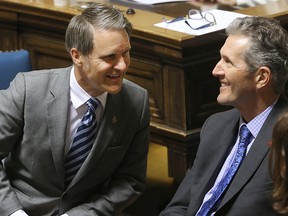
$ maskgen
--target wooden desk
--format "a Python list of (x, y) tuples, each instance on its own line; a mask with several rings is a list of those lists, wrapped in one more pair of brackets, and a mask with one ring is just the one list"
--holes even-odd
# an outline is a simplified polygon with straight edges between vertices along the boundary
[[(131, 80), (148, 89), (150, 97), (151, 119), (151, 141), (166, 146), (168, 150), (168, 159), (169, 175), (180, 181), (193, 161), (198, 144), (200, 127), (209, 115), (227, 109), (227, 107), (219, 106), (216, 101), (219, 83), (211, 74), (212, 69), (219, 59), (219, 51), (224, 42), (225, 38), (218, 32), (198, 37), (193, 36), (156, 27), (152, 25), (161, 21), (163, 15), (153, 12), (136, 8), (136, 14), (127, 16), (134, 26), (132, 41), (131, 64), (126, 77)], [(71, 60), (64, 47), (64, 36), (66, 27), (71, 17), (80, 12), (71, 6), (76, 5), (74, 0), (66, 0), (68, 4), (62, 7), (56, 6), (53, 0), (0, 0), (0, 50), (7, 50), (24, 48), (30, 51), (34, 69), (71, 66)], [(288, 8), (286, 0), (281, 0), (277, 3), (272, 3), (268, 5), (245, 9), (240, 12), (252, 15), (260, 15), (276, 17), (287, 27), (287, 14)], [(115, 5), (125, 12), (129, 6)], [(110, 4), (110, 1), (98, 1)]]

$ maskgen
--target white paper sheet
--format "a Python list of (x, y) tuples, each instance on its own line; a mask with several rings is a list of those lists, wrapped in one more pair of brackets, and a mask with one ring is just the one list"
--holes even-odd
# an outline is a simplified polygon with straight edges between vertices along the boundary
[[(168, 29), (185, 33), (198, 36), (223, 29), (225, 29), (235, 18), (239, 17), (243, 17), (248, 16), (244, 14), (221, 10), (217, 9), (212, 9), (214, 10), (206, 11), (207, 12), (209, 12), (213, 14), (216, 20), (216, 25), (211, 26), (203, 28), (196, 30), (191, 29), (185, 22), (185, 20), (182, 20), (168, 24), (166, 22), (162, 22), (154, 24), (155, 26)], [(199, 27), (203, 22), (203, 20), (199, 20), (189, 19), (188, 21), (190, 25), (198, 26)]]
[(176, 2), (185, 2), (189, 0), (131, 0), (133, 3), (133, 1), (141, 4), (146, 4), (150, 5), (157, 4), (165, 3)]

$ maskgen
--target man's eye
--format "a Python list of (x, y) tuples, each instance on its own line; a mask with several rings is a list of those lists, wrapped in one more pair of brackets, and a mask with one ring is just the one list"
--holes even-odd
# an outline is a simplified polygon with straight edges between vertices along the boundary
[(130, 51), (127, 51), (122, 54), (125, 56), (129, 56), (130, 55)]
[(231, 61), (227, 60), (225, 60), (226, 67), (229, 68), (233, 67), (233, 65)]
[(226, 65), (229, 69), (230, 68), (234, 65), (230, 62), (227, 62)]
[(115, 54), (112, 54), (105, 56), (104, 59), (110, 60), (115, 58)]

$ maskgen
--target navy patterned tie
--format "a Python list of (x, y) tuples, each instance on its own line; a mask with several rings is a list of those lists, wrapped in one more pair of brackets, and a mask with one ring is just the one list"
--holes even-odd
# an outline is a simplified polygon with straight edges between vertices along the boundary
[(98, 106), (99, 102), (96, 98), (90, 98), (86, 103), (88, 107), (87, 111), (79, 124), (72, 142), (72, 144), (65, 161), (65, 184), (68, 185), (72, 180), (78, 171), (88, 155), (92, 147), (96, 137), (96, 132), (97, 124), (95, 112)]
[(237, 170), (244, 158), (246, 153), (247, 147), (249, 143), (252, 134), (250, 132), (246, 125), (243, 125), (240, 130), (240, 138), (236, 155), (229, 169), (226, 174), (220, 181), (217, 187), (213, 192), (212, 196), (207, 200), (204, 203), (198, 213), (197, 216), (205, 216), (209, 215), (210, 212), (213, 207), (217, 202), (229, 184)]

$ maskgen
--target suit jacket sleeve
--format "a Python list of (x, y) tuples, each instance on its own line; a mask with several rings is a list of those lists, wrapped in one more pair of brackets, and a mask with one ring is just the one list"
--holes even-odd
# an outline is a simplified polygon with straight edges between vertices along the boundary
[[(2, 155), (2, 158), (10, 153), (17, 143), (19, 139), (21, 139), (22, 135), (23, 119), (22, 121), (23, 109), (22, 111), (24, 100), (22, 88), (23, 89), (22, 82), (17, 82), (17, 85), (13, 84), (12, 83), (11, 90), (4, 91), (0, 91), (0, 154), (0, 158)], [(0, 159), (0, 198), (1, 202), (0, 209), (1, 215), (9, 215), (19, 209), (23, 209), (18, 199), (11, 186), (3, 165), (2, 161)], [(21, 79), (21, 75), (18, 75), (19, 79)], [(12, 91), (14, 92), (12, 95)]]

